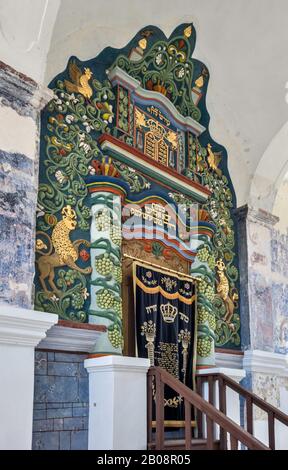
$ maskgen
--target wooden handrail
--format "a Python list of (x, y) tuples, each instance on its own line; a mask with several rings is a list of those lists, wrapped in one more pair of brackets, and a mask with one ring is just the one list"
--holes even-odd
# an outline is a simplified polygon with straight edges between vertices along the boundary
[(207, 372), (196, 377), (197, 391), (202, 397), (202, 387), (203, 383), (208, 383), (210, 391), (212, 380), (214, 385), (217, 380), (219, 388), (219, 396), (220, 410), (226, 413), (226, 409), (223, 409), (223, 400), (226, 395), (226, 389), (229, 388), (244, 398), (246, 403), (246, 418), (247, 432), (251, 435), (253, 435), (253, 405), (258, 407), (268, 414), (268, 428), (269, 448), (273, 450), (275, 449), (275, 420), (277, 420), (288, 427), (288, 416), (284, 413), (258, 396), (254, 393), (246, 389), (237, 383), (237, 382), (223, 374), (219, 373), (211, 373)]
[[(191, 415), (187, 402), (191, 405), (199, 412), (206, 416), (207, 438), (207, 448), (212, 450), (214, 437), (213, 435), (215, 424), (219, 425), (220, 429), (223, 429), (226, 434), (230, 434), (231, 449), (237, 449), (239, 441), (250, 450), (269, 450), (269, 448), (230, 419), (224, 413), (208, 402), (197, 393), (186, 386), (162, 368), (153, 366), (148, 370), (148, 411), (151, 410), (151, 404), (153, 397), (152, 383), (154, 378), (154, 387), (156, 387), (156, 439), (155, 446), (156, 450), (164, 450), (164, 386), (167, 385), (184, 399), (185, 409), (187, 413), (185, 416), (185, 428), (186, 448), (191, 448), (191, 432), (188, 431), (188, 421), (191, 428)], [(150, 411), (148, 413), (148, 437), (151, 437), (152, 419)], [(147, 444), (152, 445), (151, 441)]]
[(223, 374), (219, 373), (205, 373), (197, 376), (197, 380), (199, 377), (206, 377), (208, 378), (212, 376), (218, 378), (222, 377), (226, 385), (239, 394), (245, 397), (249, 396), (252, 400), (253, 404), (260, 408), (268, 413), (269, 412), (274, 413), (276, 419), (288, 426), (288, 416), (277, 408), (267, 402), (263, 399), (258, 396), (254, 393), (246, 389), (235, 381), (229, 377)]

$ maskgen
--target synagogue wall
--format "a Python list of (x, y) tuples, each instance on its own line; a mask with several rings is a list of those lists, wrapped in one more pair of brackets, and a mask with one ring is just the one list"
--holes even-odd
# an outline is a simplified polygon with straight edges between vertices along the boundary
[(35, 450), (86, 450), (88, 447), (88, 435), (89, 391), (87, 370), (84, 367), (84, 361), (88, 355), (82, 354), (55, 352), (50, 352), (37, 350), (35, 354), (35, 377), (34, 400), (33, 427), (33, 441), (32, 448)]
[(255, 212), (251, 211), (248, 213), (247, 226), (248, 264), (248, 278), (249, 292), (250, 314), (251, 348), (276, 353), (287, 354), (288, 348), (288, 236), (276, 229), (275, 225), (278, 221), (278, 218), (262, 211)]

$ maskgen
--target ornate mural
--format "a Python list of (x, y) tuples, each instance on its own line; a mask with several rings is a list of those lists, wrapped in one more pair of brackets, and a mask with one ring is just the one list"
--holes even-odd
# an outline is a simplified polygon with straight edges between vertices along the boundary
[[(186, 24), (178, 26), (169, 38), (153, 25), (141, 30), (124, 49), (107, 48), (95, 59), (83, 62), (74, 57), (70, 59), (66, 70), (55, 78), (50, 85), (56, 95), (42, 113), (40, 179), (37, 216), (36, 261), (37, 266), (35, 308), (56, 313), (62, 318), (80, 322), (97, 321), (106, 318), (108, 327), (107, 342), (121, 354), (122, 320), (121, 297), (121, 222), (125, 231), (125, 216), (115, 216), (115, 208), (109, 206), (109, 198), (116, 195), (120, 204), (137, 204), (138, 212), (129, 212), (138, 222), (149, 221), (156, 223), (159, 237), (152, 248), (183, 256), (191, 265), (191, 275), (198, 277), (198, 353), (202, 364), (208, 363), (215, 347), (240, 348), (240, 328), (238, 289), (237, 251), (233, 210), (236, 206), (236, 199), (228, 171), (226, 149), (211, 139), (205, 99), (210, 74), (204, 64), (192, 58), (196, 37), (193, 25)], [(198, 203), (197, 215), (199, 220), (194, 223), (190, 205)], [(191, 242), (189, 251), (183, 248), (187, 231)], [(111, 226), (104, 236), (100, 235), (108, 221)], [(173, 238), (167, 236), (168, 231), (173, 232)], [(164, 209), (168, 204), (171, 210)]]

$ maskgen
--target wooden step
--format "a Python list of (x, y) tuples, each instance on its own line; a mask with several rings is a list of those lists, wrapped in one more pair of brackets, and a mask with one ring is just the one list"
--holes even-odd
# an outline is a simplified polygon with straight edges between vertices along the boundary
[[(185, 439), (166, 439), (164, 442), (164, 446), (163, 450), (185, 450)], [(192, 447), (192, 450), (206, 450), (207, 448), (207, 440), (205, 439), (192, 439), (191, 443)], [(213, 450), (219, 450), (220, 448), (220, 442), (219, 440), (215, 440), (213, 444)], [(148, 443), (148, 450), (155, 450), (156, 445), (155, 442), (150, 442), (152, 443)]]

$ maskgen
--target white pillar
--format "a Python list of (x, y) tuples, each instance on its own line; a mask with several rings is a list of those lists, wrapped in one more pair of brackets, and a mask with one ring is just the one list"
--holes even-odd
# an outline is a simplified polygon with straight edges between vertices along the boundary
[(34, 350), (37, 345), (45, 336), (46, 331), (59, 320), (57, 315), (29, 310), (3, 305), (0, 308), (0, 430), (0, 450), (31, 450), (32, 438), (33, 405), (34, 391)]
[(87, 359), (84, 364), (89, 374), (89, 427), (88, 450), (147, 450), (147, 372), (151, 364), (148, 359), (117, 356), (111, 356)]

